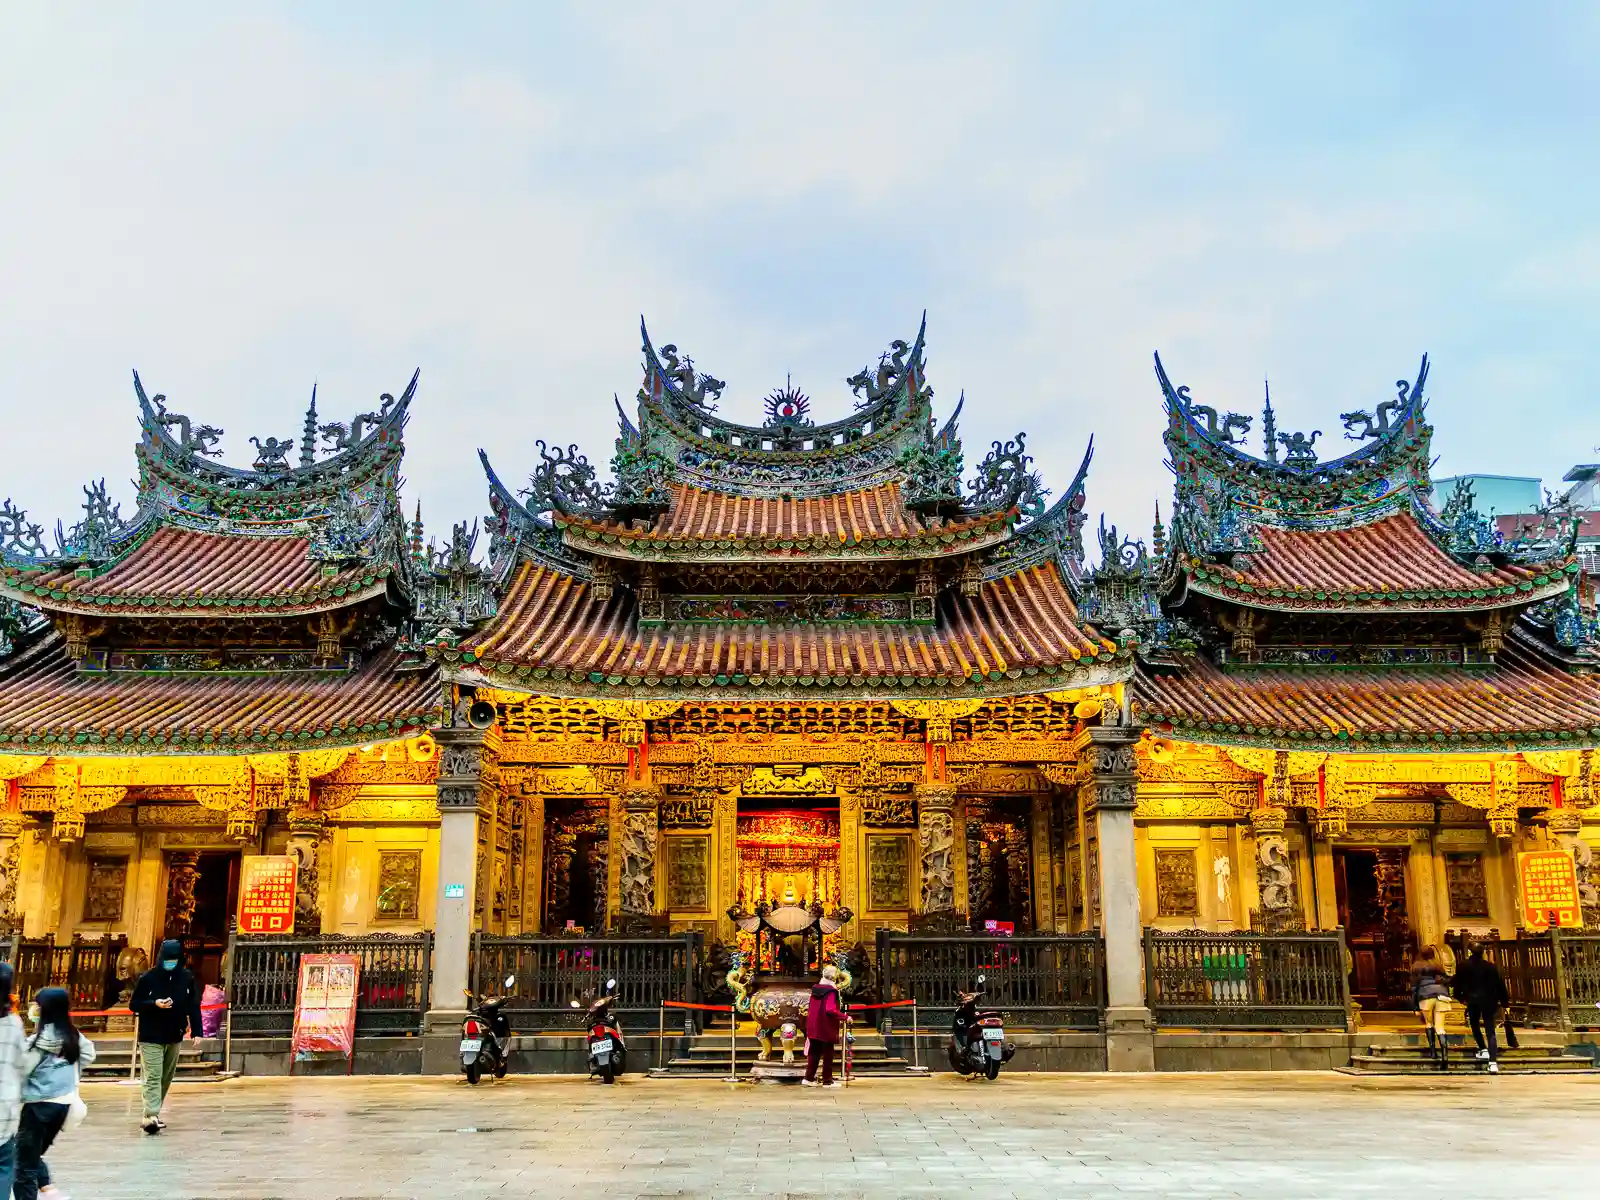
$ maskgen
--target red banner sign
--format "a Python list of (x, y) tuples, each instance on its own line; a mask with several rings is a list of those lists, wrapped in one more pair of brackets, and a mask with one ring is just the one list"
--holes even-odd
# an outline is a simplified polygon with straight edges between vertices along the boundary
[(301, 957), (292, 1046), (292, 1058), (301, 1062), (316, 1052), (341, 1052), (353, 1062), (354, 1034), (360, 965), (358, 955), (308, 954)]
[(240, 889), (238, 931), (243, 934), (292, 933), (294, 925), (297, 867), (295, 859), (290, 856), (249, 856), (242, 859)]
[(1579, 928), (1582, 924), (1581, 900), (1577, 882), (1575, 861), (1571, 855), (1559, 850), (1520, 853), (1518, 857), (1520, 888), (1524, 922), (1528, 927), (1541, 930), (1550, 927), (1552, 912), (1562, 928)]

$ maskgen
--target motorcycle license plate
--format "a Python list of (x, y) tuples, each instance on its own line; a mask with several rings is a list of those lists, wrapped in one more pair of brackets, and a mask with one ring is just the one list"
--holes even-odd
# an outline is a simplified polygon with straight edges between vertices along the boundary
[(463, 1039), (460, 1044), (460, 1052), (464, 1054), (469, 1053), (476, 1053), (480, 1051), (482, 1043), (481, 1039)]
[(592, 1043), (590, 1048), (592, 1053), (609, 1053), (613, 1048), (613, 1043), (612, 1039), (606, 1038), (597, 1040)]
[(1004, 1035), (1003, 1029), (993, 1028), (987, 1028), (982, 1031), (983, 1040), (987, 1042), (994, 1042), (1003, 1041)]

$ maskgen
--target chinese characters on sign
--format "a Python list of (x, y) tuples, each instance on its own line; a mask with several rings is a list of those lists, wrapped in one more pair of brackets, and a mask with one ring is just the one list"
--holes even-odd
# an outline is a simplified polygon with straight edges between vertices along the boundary
[(250, 856), (242, 859), (238, 929), (241, 934), (289, 933), (293, 931), (295, 910), (296, 862), (291, 856)]
[(1527, 852), (1518, 855), (1520, 889), (1524, 923), (1530, 928), (1542, 930), (1549, 927), (1552, 912), (1562, 928), (1576, 928), (1582, 925), (1581, 899), (1578, 889), (1574, 859), (1562, 850)]
[(309, 954), (301, 956), (299, 981), (292, 1044), (293, 1061), (303, 1061), (315, 1052), (330, 1051), (344, 1054), (353, 1066), (354, 1033), (360, 960), (356, 955)]

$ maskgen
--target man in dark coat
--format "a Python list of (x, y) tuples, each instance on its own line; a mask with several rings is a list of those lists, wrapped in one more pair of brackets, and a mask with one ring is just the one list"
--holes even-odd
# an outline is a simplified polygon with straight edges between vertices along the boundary
[(837, 985), (838, 969), (831, 964), (823, 968), (821, 980), (812, 989), (807, 1016), (806, 1033), (808, 1039), (807, 1068), (803, 1086), (818, 1086), (817, 1071), (820, 1062), (822, 1069), (821, 1087), (840, 1087), (833, 1079), (833, 1066), (835, 1045), (839, 1038), (842, 1014)]
[(1473, 946), (1465, 964), (1460, 967), (1455, 979), (1457, 996), (1463, 1001), (1477, 1048), (1477, 1060), (1488, 1062), (1488, 1071), (1498, 1073), (1497, 1059), (1496, 1026), (1499, 1010), (1510, 1001), (1507, 987), (1496, 965), (1484, 957), (1482, 946)]
[(178, 1064), (182, 1041), (189, 1036), (202, 1037), (201, 988), (191, 973), (182, 966), (182, 942), (171, 938), (162, 943), (155, 966), (139, 978), (129, 1004), (138, 1021), (137, 1037), (143, 1072), (141, 1128), (148, 1134), (157, 1134), (166, 1124), (159, 1116)]

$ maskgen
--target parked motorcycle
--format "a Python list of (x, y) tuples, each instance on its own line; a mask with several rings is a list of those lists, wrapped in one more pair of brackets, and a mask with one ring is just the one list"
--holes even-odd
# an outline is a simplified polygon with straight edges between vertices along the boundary
[[(598, 1076), (604, 1084), (610, 1085), (625, 1070), (626, 1044), (614, 1009), (617, 999), (615, 978), (607, 981), (606, 992), (588, 1006), (586, 1014), (588, 1062), (590, 1077)], [(579, 1000), (572, 1000), (572, 1008), (580, 1007)]]
[[(470, 1085), (477, 1085), (485, 1071), (491, 1072), (496, 1079), (503, 1079), (507, 1071), (510, 1039), (512, 1033), (509, 1021), (503, 1011), (505, 996), (481, 998), (473, 1011), (463, 1022), (460, 1049), (462, 1069)], [(508, 991), (515, 987), (515, 975), (505, 978), (504, 988)]]
[(950, 1063), (955, 1071), (969, 1077), (985, 1076), (991, 1080), (996, 1078), (1003, 1063), (1009, 1062), (1016, 1052), (1016, 1045), (1006, 1041), (1002, 1015), (996, 1010), (980, 1010), (977, 1002), (985, 994), (981, 986), (986, 978), (981, 975), (976, 979), (980, 987), (977, 991), (957, 993), (958, 1004), (947, 1049)]

